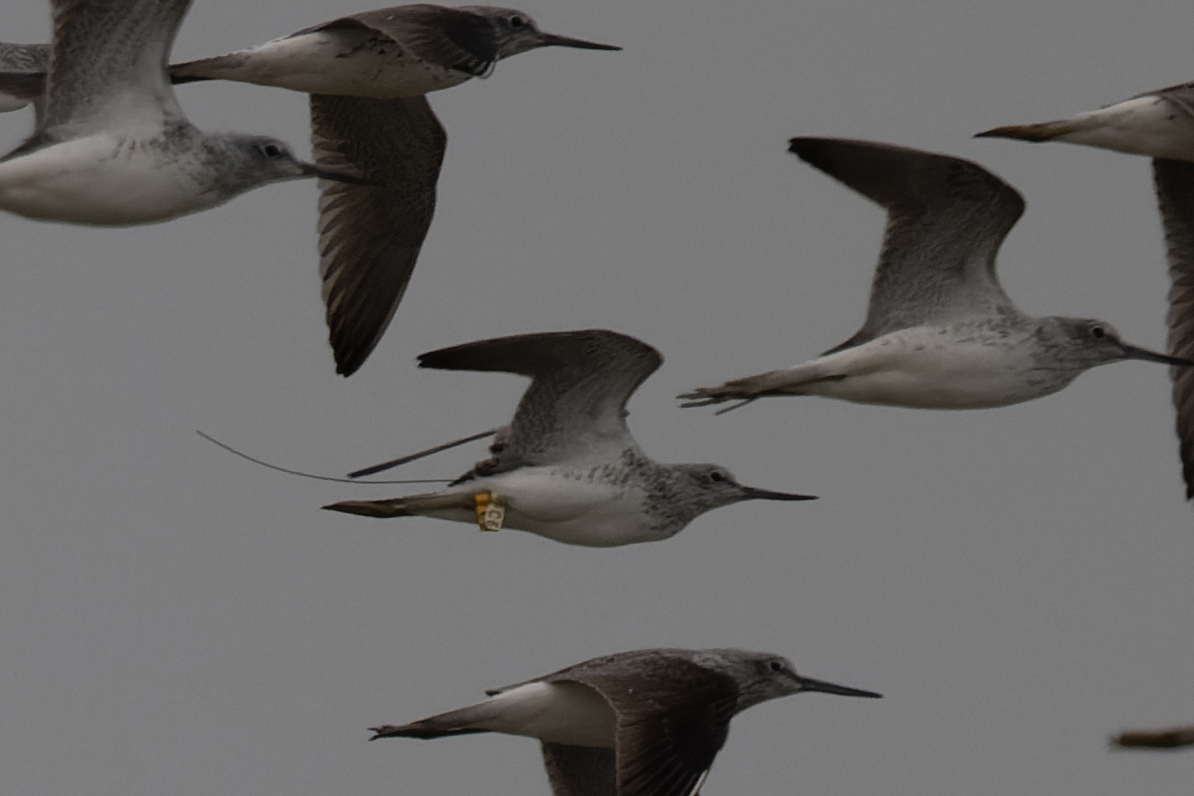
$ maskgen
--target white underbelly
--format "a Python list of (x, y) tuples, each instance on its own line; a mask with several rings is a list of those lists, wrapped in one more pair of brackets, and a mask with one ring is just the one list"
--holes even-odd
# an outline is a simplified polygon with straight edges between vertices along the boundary
[(83, 224), (119, 226), (156, 222), (204, 209), (218, 203), (218, 196), (204, 191), (185, 171), (171, 167), (143, 148), (119, 142), (108, 136), (94, 136), (54, 145), (0, 164), (0, 208), (31, 218)]
[(595, 691), (585, 686), (572, 683), (531, 683), (510, 690), (492, 698), (487, 706), (494, 710), (494, 716), (477, 725), (492, 731), (539, 738), (544, 741), (573, 746), (614, 748), (616, 735), (616, 714), (606, 701)]
[(1194, 160), (1194, 120), (1185, 112), (1177, 112), (1168, 101), (1154, 95), (1131, 99), (1106, 108), (1078, 115), (1072, 121), (1078, 129), (1060, 136), (1058, 140), (1154, 157)]
[[(568, 544), (595, 547), (609, 547), (656, 540), (663, 537), (650, 529), (650, 517), (642, 512), (643, 498), (641, 491), (585, 477), (585, 470), (571, 471), (572, 477), (565, 477), (559, 468), (531, 467), (472, 482), (465, 487), (470, 493), (491, 491), (505, 510), (503, 527), (526, 531)], [(476, 524), (475, 512), (468, 509), (450, 509), (428, 512), (427, 516)]]
[[(946, 346), (935, 332), (917, 334), (916, 330), (903, 330), (831, 356), (843, 358), (838, 370), (847, 374), (844, 378), (810, 383), (801, 392), (863, 403), (939, 409), (967, 409), (997, 407), (1033, 399), (1060, 389), (1068, 380), (1058, 382), (1055, 374), (1042, 372), (1035, 374), (1031, 371), (1030, 340), (1018, 347), (955, 341)], [(821, 359), (828, 364), (830, 356)]]
[(355, 96), (382, 99), (416, 96), (457, 85), (469, 79), (469, 74), (427, 64), (395, 44), (378, 45), (366, 41), (365, 32), (351, 36), (341, 30), (334, 34), (321, 31), (276, 40), (228, 57), (229, 65), (239, 60), (235, 66), (220, 66), (221, 59), (211, 59), (211, 66), (189, 70), (194, 74), (284, 88), (305, 93)]

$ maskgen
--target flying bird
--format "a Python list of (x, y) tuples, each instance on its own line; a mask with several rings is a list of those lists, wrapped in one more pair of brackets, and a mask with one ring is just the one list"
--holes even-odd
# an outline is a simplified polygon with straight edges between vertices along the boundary
[(716, 508), (751, 499), (796, 501), (814, 498), (741, 485), (725, 468), (710, 464), (661, 464), (649, 458), (637, 445), (626, 424), (626, 401), (642, 382), (662, 364), (662, 357), (655, 349), (631, 337), (602, 329), (520, 335), (475, 342), (420, 355), (421, 368), (519, 373), (532, 379), (509, 426), (499, 430), (489, 458), (439, 492), (383, 500), (351, 500), (323, 507), (330, 510), (373, 517), (427, 516), (480, 525), (484, 531), (512, 527), (572, 545), (606, 547), (662, 540), (675, 535), (701, 514)]
[(495, 732), (539, 738), (553, 796), (696, 796), (728, 734), (731, 717), (767, 700), (808, 691), (877, 699), (881, 694), (811, 679), (798, 674), (786, 658), (773, 654), (731, 649), (690, 650), (650, 649), (596, 658), (529, 681), (486, 692), (489, 700), (405, 725), (373, 727), (374, 739), (386, 737), (434, 738), (485, 732)]
[(121, 226), (163, 221), (216, 206), (246, 191), (273, 182), (308, 177), (361, 182), (357, 176), (332, 172), (297, 160), (284, 143), (272, 138), (234, 133), (202, 133), (189, 122), (178, 105), (166, 73), (166, 57), (191, 0), (52, 0), (54, 35), (42, 111), (34, 133), (0, 161), (0, 208), (31, 218), (81, 224)]
[[(1120, 103), (1059, 121), (999, 127), (979, 133), (976, 137), (997, 137), (1039, 142), (1055, 140), (1151, 157), (1155, 189), (1164, 233), (1170, 281), (1168, 321), (1168, 349), (1171, 356), (1194, 359), (1194, 82), (1143, 94)], [(1170, 373), (1187, 500), (1194, 499), (1194, 370), (1173, 368)]]
[(789, 151), (887, 209), (888, 220), (864, 326), (848, 340), (803, 364), (735, 380), (679, 396), (689, 407), (783, 395), (818, 395), (862, 403), (941, 409), (974, 409), (1008, 405), (1053, 394), (1089, 368), (1125, 359), (1138, 359), (1185, 367), (1194, 361), (1149, 351), (1124, 342), (1112, 325), (1095, 319), (1029, 316), (1016, 307), (1000, 287), (994, 267), (998, 248), (1023, 211), (1024, 201), (1016, 190), (986, 170), (967, 160), (880, 143), (820, 138), (794, 138)]
[(498, 61), (534, 49), (551, 46), (598, 50), (622, 48), (543, 32), (529, 15), (517, 10), (484, 6), (450, 7), (416, 3), (345, 16), (245, 50), (176, 65), (171, 69), (175, 82), (222, 79), (279, 87), (310, 94), (314, 159), (323, 168), (362, 174), (383, 188), (321, 183), (319, 230), (320, 267), (327, 322), (338, 374), (349, 376), (363, 364), (387, 328), (406, 289), (433, 216), (437, 182), (446, 146), (446, 134), (424, 95), (490, 74)]

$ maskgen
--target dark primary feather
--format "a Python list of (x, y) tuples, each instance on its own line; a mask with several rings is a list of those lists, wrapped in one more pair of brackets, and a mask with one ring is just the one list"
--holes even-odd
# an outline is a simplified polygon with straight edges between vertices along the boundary
[(356, 371), (370, 354), (387, 327), (405, 291), (433, 217), (437, 183), (446, 145), (446, 134), (424, 97), (378, 100), (345, 96), (311, 95), (313, 156), (317, 165), (330, 171), (354, 172), (383, 184), (383, 188), (328, 181), (320, 182), (319, 251), (327, 322), (338, 373), (347, 376)]
[(511, 434), (487, 472), (498, 473), (519, 467), (558, 463), (610, 444), (624, 448), (634, 444), (625, 422), (627, 400), (643, 381), (661, 365), (662, 357), (656, 349), (631, 337), (604, 329), (520, 335), (481, 341), (430, 352), (419, 356), (420, 366), (439, 369), (507, 372), (532, 377), (532, 381), (521, 399), (511, 425)]
[(293, 34), (353, 26), (365, 27), (387, 36), (410, 50), (417, 58), (476, 76), (487, 74), (498, 58), (496, 37), (492, 22), (474, 13), (449, 7), (426, 4), (416, 4), (375, 10), (347, 16)]
[(545, 768), (554, 796), (617, 796), (615, 773), (615, 750), (606, 748), (569, 746), (544, 741), (541, 745)]
[[(1168, 321), (1168, 350), (1173, 357), (1194, 358), (1194, 163), (1154, 158), (1153, 166), (1158, 202), (1164, 230), (1170, 278)], [(1170, 375), (1173, 382), (1172, 395), (1176, 413), (1176, 421), (1187, 499), (1194, 499), (1194, 368), (1170, 368)]]
[(857, 345), (902, 328), (949, 320), (974, 313), (988, 315), (1016, 309), (999, 285), (995, 270), (995, 258), (1002, 241), (1024, 211), (1024, 201), (1017, 191), (981, 167), (966, 160), (885, 144), (837, 139), (795, 138), (790, 141), (790, 152), (887, 209), (887, 227), (872, 286), (866, 322), (856, 335), (833, 351)]
[(690, 796), (724, 744), (738, 699), (738, 686), (732, 677), (692, 663), (686, 651), (655, 650), (619, 654), (591, 660), (541, 678), (542, 682), (575, 682), (595, 689), (612, 705), (618, 717), (616, 748), (616, 791), (619, 796)]
[[(122, 94), (135, 85), (138, 98), (144, 105), (163, 104), (169, 114), (175, 112), (180, 116), (166, 72), (169, 53), (179, 26), (192, 0), (53, 0), (54, 34), (47, 90), (47, 104), (41, 130), (84, 120), (100, 112), (113, 94)], [(130, 98), (126, 95), (122, 113)]]

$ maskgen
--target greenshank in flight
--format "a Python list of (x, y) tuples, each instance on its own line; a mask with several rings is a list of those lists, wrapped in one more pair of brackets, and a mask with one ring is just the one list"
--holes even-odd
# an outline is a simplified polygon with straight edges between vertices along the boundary
[[(1184, 359), (1194, 358), (1194, 82), (1145, 93), (1120, 103), (1053, 122), (1005, 126), (979, 133), (977, 137), (1008, 138), (1036, 142), (1055, 140), (1151, 157), (1155, 189), (1164, 233), (1170, 281), (1168, 319), (1168, 352)], [(1170, 374), (1187, 499), (1194, 499), (1194, 369), (1172, 368)]]
[(999, 285), (995, 270), (996, 251), (1025, 208), (1018, 191), (976, 164), (958, 158), (879, 143), (834, 139), (794, 138), (789, 151), (887, 209), (888, 221), (863, 327), (847, 341), (802, 364), (736, 380), (682, 395), (689, 407), (783, 395), (818, 395), (862, 403), (943, 409), (973, 409), (1009, 405), (1055, 393), (1089, 368), (1125, 359), (1138, 359), (1185, 367), (1194, 361), (1153, 352), (1125, 343), (1111, 324), (1092, 319), (1029, 316), (1017, 308)]
[(384, 500), (352, 500), (325, 506), (331, 510), (374, 517), (426, 516), (477, 524), (485, 531), (512, 527), (572, 545), (607, 547), (662, 540), (675, 535), (701, 514), (716, 508), (751, 499), (798, 501), (813, 497), (742, 486), (725, 468), (710, 464), (661, 464), (649, 458), (637, 445), (626, 424), (626, 403), (632, 393), (663, 361), (656, 349), (630, 337), (606, 329), (521, 335), (470, 343), (421, 355), (420, 366), (430, 368), (514, 373), (532, 377), (511, 424), (498, 431), (490, 457), (439, 492)]
[(363, 364), (385, 331), (405, 291), (433, 217), (437, 182), (446, 146), (446, 134), (424, 95), (488, 75), (500, 60), (538, 48), (553, 46), (598, 50), (620, 50), (613, 46), (542, 32), (530, 16), (518, 10), (485, 6), (449, 7), (417, 3), (348, 15), (236, 53), (175, 65), (171, 70), (175, 82), (222, 79), (279, 87), (310, 94), (314, 159), (322, 168), (360, 173), (384, 185), (383, 189), (322, 182), (318, 228), (321, 278), (330, 340), (338, 373), (348, 377)]
[(784, 656), (736, 649), (646, 649), (596, 658), (535, 679), (487, 692), (489, 700), (408, 724), (374, 727), (374, 739), (386, 737), (430, 738), (491, 732), (539, 738), (545, 766), (554, 796), (696, 796), (728, 735), (730, 720), (740, 712), (771, 699), (806, 692), (873, 698), (881, 694), (803, 677)]
[(0, 208), (32, 218), (95, 225), (132, 225), (162, 221), (213, 207), (249, 190), (276, 181), (315, 176), (360, 182), (360, 178), (333, 173), (296, 160), (285, 144), (273, 138), (231, 133), (205, 134), (189, 123), (176, 101), (166, 71), (166, 57), (191, 0), (52, 0), (55, 33), (41, 118), (32, 136), (0, 160)]

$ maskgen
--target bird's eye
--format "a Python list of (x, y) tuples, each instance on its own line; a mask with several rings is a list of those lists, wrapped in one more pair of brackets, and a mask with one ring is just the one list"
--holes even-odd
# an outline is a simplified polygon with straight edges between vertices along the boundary
[(769, 664), (770, 671), (778, 673), (783, 670), (783, 665), (780, 661), (772, 660)]
[(522, 17), (515, 16), (510, 19), (510, 26), (515, 29), (518, 29), (524, 26), (525, 23)]
[(1092, 327), (1091, 332), (1092, 336), (1098, 339), (1105, 338), (1106, 332), (1104, 328), (1100, 326)]
[(710, 473), (709, 478), (711, 481), (720, 483), (728, 480), (725, 474), (719, 471), (714, 470)]
[(278, 145), (271, 143), (266, 143), (259, 147), (261, 153), (268, 159), (275, 159), (282, 156), (282, 149)]

